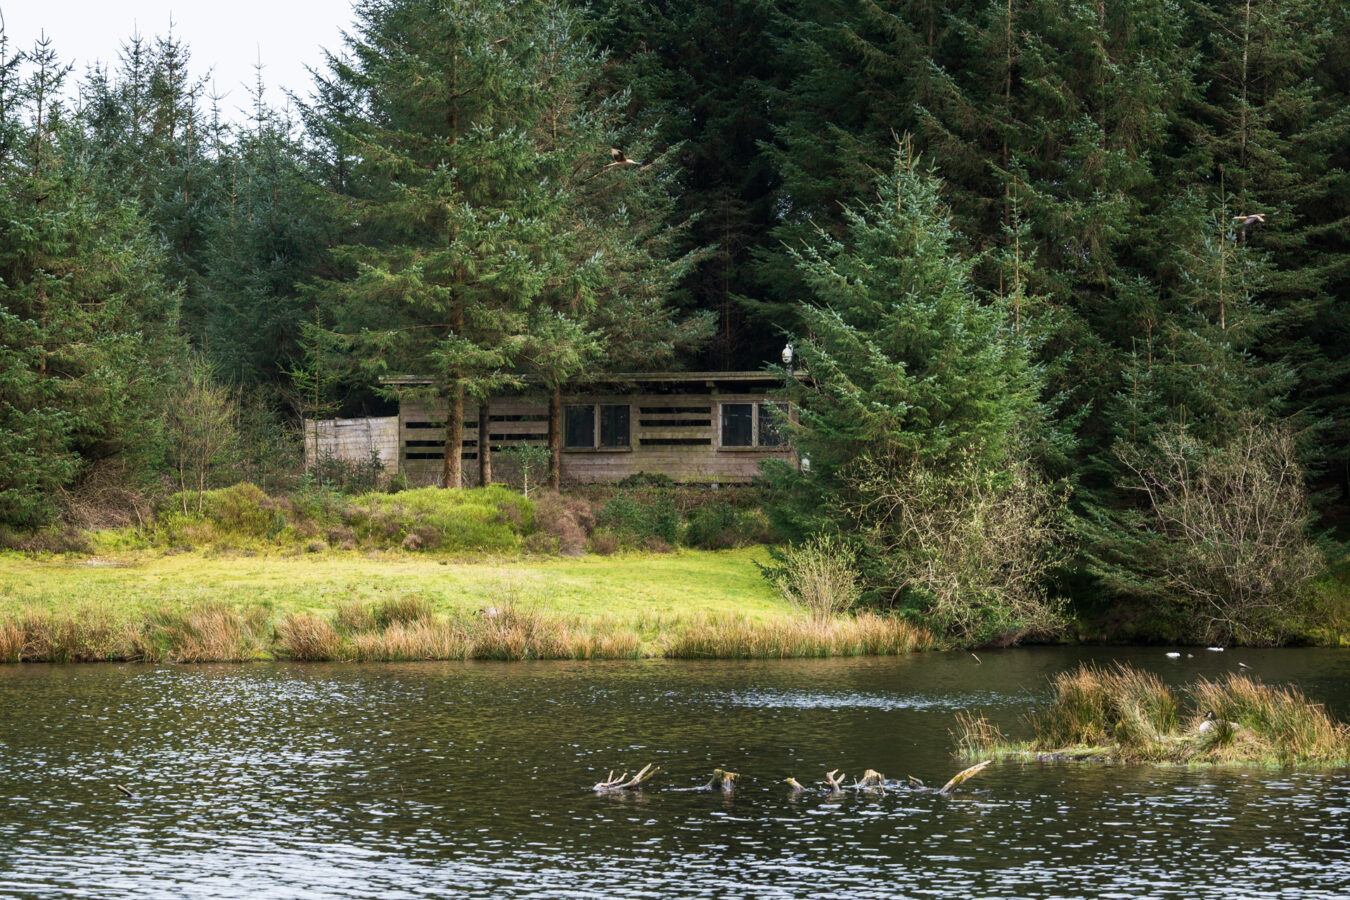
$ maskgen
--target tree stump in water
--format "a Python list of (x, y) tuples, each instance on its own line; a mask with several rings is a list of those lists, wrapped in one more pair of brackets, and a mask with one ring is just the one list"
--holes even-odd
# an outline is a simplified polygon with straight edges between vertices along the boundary
[(715, 769), (713, 773), (710, 781), (705, 787), (706, 790), (713, 791), (719, 790), (724, 793), (731, 793), (734, 789), (736, 780), (739, 776), (738, 773), (728, 772), (721, 769)]
[(855, 783), (855, 787), (866, 788), (884, 788), (885, 784), (885, 776), (873, 769), (867, 769), (862, 779)]
[(592, 790), (599, 792), (608, 792), (624, 790), (635, 790), (641, 788), (644, 783), (662, 770), (658, 767), (648, 764), (630, 778), (626, 771), (616, 779), (614, 775), (614, 771), (610, 770), (607, 780), (597, 783)]
[(979, 773), (991, 764), (992, 760), (987, 760), (963, 770), (951, 778), (937, 793), (949, 796), (958, 786), (971, 777)]

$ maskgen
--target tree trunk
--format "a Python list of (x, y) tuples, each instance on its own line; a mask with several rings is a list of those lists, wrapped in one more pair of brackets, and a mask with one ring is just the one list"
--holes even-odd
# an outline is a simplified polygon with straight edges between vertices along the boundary
[(442, 483), (445, 488), (458, 488), (462, 486), (462, 457), (464, 410), (464, 390), (462, 384), (456, 384), (449, 394), (446, 427), (446, 434)]
[(561, 430), (562, 402), (561, 385), (555, 385), (549, 399), (548, 422), (548, 446), (549, 450), (548, 473), (548, 482), (550, 489), (557, 492), (560, 488)]
[(491, 482), (491, 456), (489, 427), (490, 417), (489, 401), (485, 400), (478, 405), (478, 434), (477, 443), (479, 482), (480, 487), (488, 486)]

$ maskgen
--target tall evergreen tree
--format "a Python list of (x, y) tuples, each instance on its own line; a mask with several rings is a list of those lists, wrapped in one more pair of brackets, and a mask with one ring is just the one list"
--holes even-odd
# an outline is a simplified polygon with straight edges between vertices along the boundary
[(431, 377), (434, 391), (448, 404), (443, 480), (446, 487), (460, 486), (465, 396), (483, 396), (510, 378), (513, 358), (530, 309), (555, 276), (556, 235), (551, 231), (560, 197), (550, 184), (547, 160), (529, 131), (538, 118), (539, 97), (531, 78), (540, 49), (537, 39), (538, 3), (374, 1), (357, 5), (357, 30), (347, 38), (350, 60), (330, 56), (331, 79), (351, 101), (349, 117), (330, 124), (329, 133), (357, 152), (344, 194), (354, 224), (335, 253), (352, 277), (322, 282), (317, 289), (337, 304), (339, 326), (357, 334), (369, 377), (411, 373)]
[(167, 248), (170, 278), (182, 287), (182, 328), (199, 348), (207, 345), (210, 311), (206, 273), (209, 250), (207, 232), (215, 214), (221, 184), (211, 154), (211, 124), (204, 112), (207, 92), (205, 76), (192, 73), (190, 48), (171, 32), (150, 39), (137, 34), (123, 44), (116, 68), (92, 70), (81, 85), (80, 134), (90, 161), (103, 169), (103, 178), (118, 183), (125, 194), (136, 199), (144, 216)]
[(119, 457), (135, 470), (154, 459), (154, 428), (146, 428), (146, 412), (161, 407), (165, 379), (180, 351), (176, 331), (177, 297), (164, 281), (162, 251), (149, 234), (134, 203), (123, 199), (101, 170), (77, 152), (80, 142), (63, 99), (64, 68), (47, 42), (40, 43), (29, 57), (32, 72), (22, 84), (12, 77), (14, 59), (6, 56), (0, 39), (0, 132), (7, 145), (0, 161), (0, 297), (0, 523), (29, 526), (43, 524), (56, 514), (59, 495), (91, 463)]
[(776, 357), (782, 341), (780, 328), (765, 319), (747, 315), (746, 297), (761, 297), (754, 254), (771, 239), (776, 172), (760, 145), (772, 139), (771, 107), (765, 90), (782, 78), (781, 62), (774, 52), (769, 28), (776, 5), (762, 0), (688, 4), (669, 0), (604, 0), (589, 7), (597, 25), (595, 41), (611, 52), (615, 64), (606, 76), (630, 89), (633, 119), (654, 122), (653, 146), (673, 149), (678, 165), (678, 188), (672, 223), (691, 223), (673, 249), (676, 254), (702, 253), (681, 282), (678, 301), (685, 310), (712, 312), (718, 324), (699, 361), (708, 368), (755, 368)]
[[(1004, 304), (981, 302), (971, 278), (971, 263), (954, 251), (955, 236), (935, 178), (916, 170), (913, 157), (902, 151), (893, 174), (881, 182), (878, 200), (846, 210), (847, 231), (841, 240), (822, 233), (819, 245), (796, 254), (814, 301), (801, 308), (804, 329), (797, 346), (810, 382), (790, 382), (796, 411), (795, 444), (804, 458), (801, 476), (780, 465), (770, 480), (792, 494), (777, 510), (786, 523), (809, 532), (841, 531), (859, 536), (867, 578), (879, 596), (920, 609), (967, 639), (981, 640), (1047, 625), (1051, 617), (1039, 591), (1047, 536), (1047, 496), (1025, 464), (1025, 433), (1037, 412), (1038, 374), (1029, 361), (1025, 337), (1011, 327)], [(996, 563), (986, 553), (999, 536), (985, 529), (997, 521), (996, 531), (1017, 532), (1030, 539), (1011, 557)]]

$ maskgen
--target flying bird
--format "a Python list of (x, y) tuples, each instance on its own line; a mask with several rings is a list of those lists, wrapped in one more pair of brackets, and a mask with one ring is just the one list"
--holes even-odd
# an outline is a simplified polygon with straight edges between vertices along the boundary
[(1243, 229), (1255, 225), (1257, 226), (1265, 224), (1265, 214), (1258, 213), (1234, 216), (1233, 220), (1237, 225), (1238, 228)]
[(627, 158), (623, 151), (618, 148), (611, 148), (610, 154), (613, 161), (606, 167), (629, 165), (643, 166), (645, 163)]

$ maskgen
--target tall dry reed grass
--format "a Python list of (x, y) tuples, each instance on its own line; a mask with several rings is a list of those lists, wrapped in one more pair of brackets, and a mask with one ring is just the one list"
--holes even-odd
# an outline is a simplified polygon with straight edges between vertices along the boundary
[(678, 658), (783, 658), (882, 655), (895, 655), (931, 648), (935, 642), (929, 632), (901, 619), (868, 613), (849, 617), (775, 620), (768, 622), (716, 617), (692, 621), (672, 634), (663, 655)]
[(269, 655), (273, 634), (267, 611), (261, 608), (240, 612), (218, 603), (184, 609), (159, 610), (151, 614), (137, 636), (135, 658), (150, 662), (202, 663), (207, 662), (236, 662), (265, 658)]
[(1350, 762), (1350, 726), (1336, 723), (1320, 704), (1314, 703), (1295, 686), (1267, 686), (1245, 675), (1232, 674), (1214, 682), (1202, 680), (1191, 690), (1196, 710), (1192, 727), (1198, 728), (1206, 712), (1213, 711), (1214, 721), (1237, 726), (1210, 729), (1204, 750), (1218, 760), (1235, 755), (1254, 753), (1275, 758), (1282, 762)]
[(1350, 764), (1350, 727), (1334, 722), (1324, 709), (1294, 687), (1265, 685), (1245, 675), (1230, 675), (1217, 681), (1201, 680), (1189, 689), (1190, 709), (1183, 711), (1176, 694), (1155, 676), (1121, 664), (1110, 670), (1087, 665), (1052, 678), (1053, 700), (1045, 710), (1028, 717), (1035, 735), (1029, 744), (1012, 743), (981, 715), (964, 714), (957, 717), (957, 743), (966, 754), (1036, 752), (1075, 757), (1105, 757), (1127, 762), (1298, 764)]
[(299, 661), (330, 661), (344, 659), (342, 637), (332, 623), (324, 617), (309, 613), (293, 613), (285, 617), (276, 628), (276, 642), (279, 652), (288, 658)]
[(241, 611), (222, 604), (158, 608), (127, 620), (97, 609), (63, 613), (31, 609), (15, 620), (0, 623), (0, 661), (76, 661), (121, 660), (194, 663), (279, 658), (301, 661), (515, 660), (538, 659), (629, 659), (654, 656), (685, 658), (769, 658), (888, 655), (932, 648), (931, 634), (903, 620), (869, 613), (830, 619), (798, 618), (761, 621), (729, 616), (704, 617), (652, 616), (629, 619), (568, 617), (549, 613), (512, 595), (475, 615), (441, 615), (425, 599), (409, 596), (370, 605), (351, 599), (338, 604), (331, 614), (300, 612), (285, 615), (274, 624), (265, 606)]

